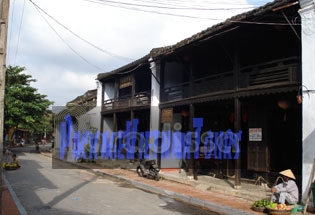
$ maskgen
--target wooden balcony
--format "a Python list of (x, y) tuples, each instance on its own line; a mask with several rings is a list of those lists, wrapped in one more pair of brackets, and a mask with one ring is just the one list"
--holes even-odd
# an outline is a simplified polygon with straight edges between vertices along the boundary
[(241, 69), (239, 79), (239, 88), (254, 88), (258, 86), (260, 87), (265, 86), (275, 86), (280, 85), (297, 83), (301, 81), (300, 68), (300, 64), (297, 58), (291, 57), (293, 58), (288, 58), (279, 60), (271, 61), (263, 64), (259, 64), (242, 68)]
[[(237, 90), (250, 89), (269, 87), (291, 85), (300, 83), (301, 79), (300, 63), (299, 58), (295, 57), (282, 59), (249, 66), (240, 69), (237, 79), (235, 77), (235, 73), (232, 71), (224, 72), (203, 77), (190, 82), (186, 82), (162, 89), (162, 102), (184, 99), (209, 93), (217, 93), (237, 89)], [(236, 83), (238, 83), (236, 87)]]
[(119, 109), (134, 108), (146, 106), (149, 106), (151, 101), (151, 95), (149, 91), (144, 91), (146, 92), (139, 92), (132, 96), (123, 96), (116, 98), (105, 100), (103, 104), (102, 111), (115, 110)]

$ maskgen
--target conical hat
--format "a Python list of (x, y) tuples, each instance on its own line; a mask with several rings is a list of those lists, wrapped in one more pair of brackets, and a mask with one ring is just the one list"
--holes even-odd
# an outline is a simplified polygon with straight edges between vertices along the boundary
[(286, 169), (288, 170), (281, 171), (280, 174), (288, 177), (294, 179), (296, 179), (292, 171), (290, 170), (292, 169)]

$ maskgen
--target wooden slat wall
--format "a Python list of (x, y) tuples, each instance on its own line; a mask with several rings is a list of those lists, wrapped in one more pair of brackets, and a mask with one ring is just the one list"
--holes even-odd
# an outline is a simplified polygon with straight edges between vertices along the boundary
[(264, 145), (254, 144), (256, 145), (249, 145), (248, 150), (247, 161), (248, 165), (247, 166), (248, 170), (258, 171), (265, 172), (269, 172), (269, 156), (268, 147), (267, 147)]

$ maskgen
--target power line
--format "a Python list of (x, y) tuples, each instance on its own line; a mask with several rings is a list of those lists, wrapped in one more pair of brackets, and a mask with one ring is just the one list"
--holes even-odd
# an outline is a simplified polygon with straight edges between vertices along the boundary
[(94, 0), (96, 1), (113, 4), (119, 5), (132, 6), (140, 7), (155, 8), (161, 9), (180, 10), (204, 10), (208, 11), (227, 10), (235, 10), (244, 9), (242, 10), (248, 9), (252, 9), (252, 7), (236, 8), (214, 8), (198, 7), (188, 6), (184, 7), (174, 6), (163, 6), (166, 4), (158, 4), (157, 2), (153, 3), (156, 5), (143, 4), (139, 4), (123, 2), (107, 0)]
[(25, 6), (25, 0), (24, 0), (23, 5), (22, 13), (19, 27), (18, 36), (17, 46), (14, 59), (14, 65), (16, 64), (16, 60), (19, 47), (19, 43), (21, 30), (22, 26), (23, 19)]
[[(253, 9), (253, 7), (233, 8), (211, 8), (202, 6), (198, 7), (187, 6), (185, 7), (178, 7), (179, 4), (177, 4), (177, 7), (170, 7), (164, 6), (158, 3), (154, 2), (154, 5), (150, 5), (136, 4), (116, 1), (102, 0), (81, 0), (84, 1), (107, 6), (131, 10), (143, 12), (152, 13), (163, 15), (173, 16), (187, 18), (198, 19), (202, 19), (218, 21), (222, 21), (223, 19), (204, 17), (191, 15), (183, 14), (177, 14), (173, 13), (165, 12), (165, 10), (179, 10), (202, 11), (206, 12), (207, 11), (214, 11), (229, 12), (233, 10), (248, 10)], [(145, 9), (144, 8), (164, 9), (164, 11), (151, 10)]]
[[(12, 11), (12, 13), (10, 23), (13, 23), (14, 13), (15, 4), (15, 0), (14, 0), (12, 6), (11, 5)], [(11, 44), (12, 30), (13, 29), (12, 25), (9, 26), (11, 26), (9, 35), (8, 44)], [(10, 53), (11, 49), (8, 49), (8, 53), (7, 55), (8, 59), (10, 57)]]
[[(66, 42), (58, 33), (47, 20), (42, 14), (38, 8), (36, 7), (35, 7), (39, 13), (45, 21), (53, 31), (54, 31), (61, 41), (63, 41), (67, 47), (77, 55), (84, 61), (88, 64), (101, 71), (104, 72), (101, 68), (95, 65), (90, 62), (85, 58), (81, 55)], [(33, 3), (31, 0), (29, 1)]]
[(119, 58), (125, 60), (132, 61), (136, 59), (133, 59), (116, 54), (113, 53), (105, 50), (99, 47), (85, 39), (80, 36), (68, 28), (53, 17), (50, 15), (44, 10), (36, 4), (31, 0), (29, 0), (37, 9), (41, 11), (54, 21), (59, 25), (72, 34), (84, 42), (98, 50), (104, 53), (113, 57)]
[(204, 19), (209, 20), (220, 21), (223, 19), (213, 18), (209, 18), (197, 16), (187, 15), (176, 14), (172, 13), (162, 12), (151, 10), (147, 10), (135, 7), (130, 7), (122, 5), (116, 5), (100, 1), (86, 0), (82, 0), (85, 1), (93, 3), (100, 4), (104, 5), (118, 8), (131, 10), (143, 12), (149, 13), (153, 13), (162, 15), (166, 15), (180, 17), (186, 18), (199, 19)]
[[(117, 2), (106, 0), (83, 0), (81, 1), (85, 1), (98, 4), (125, 9), (151, 13), (155, 13), (157, 14), (174, 16), (187, 18), (202, 19), (214, 20), (218, 21), (222, 21), (223, 19), (214, 18), (210, 18), (197, 16), (184, 15), (171, 13), (155, 11), (151, 11), (139, 8), (136, 8), (139, 7), (145, 6), (144, 5), (121, 2), (117, 1)], [(266, 22), (246, 21), (237, 21), (229, 20), (230, 22), (234, 22), (247, 24), (268, 25), (291, 25), (287, 23)], [(203, 10), (222, 10), (222, 8), (196, 8), (193, 7), (185, 9), (191, 9), (198, 10), (196, 9)], [(174, 8), (169, 7), (165, 7), (163, 8), (174, 9), (184, 9), (181, 7), (172, 7)], [(148, 7), (157, 8), (161, 8), (161, 7), (150, 5), (146, 5)], [(243, 9), (244, 10), (249, 8), (237, 8), (239, 10)], [(143, 2), (149, 2), (154, 3), (156, 2), (149, 1), (145, 1)], [(112, 4), (110, 3), (116, 3), (120, 5), (118, 5)], [(127, 7), (130, 6), (138, 6), (136, 7)], [(236, 8), (234, 8), (231, 10), (236, 10)], [(139, 0), (137, 0), (141, 2), (143, 1)], [(249, 9), (253, 9), (252, 7)], [(300, 24), (296, 24), (294, 25), (298, 25)], [(176, 2), (176, 0), (175, 1), (172, 2)]]

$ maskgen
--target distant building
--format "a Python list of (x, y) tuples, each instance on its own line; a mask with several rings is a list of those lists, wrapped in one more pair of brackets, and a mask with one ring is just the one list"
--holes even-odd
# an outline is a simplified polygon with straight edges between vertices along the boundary
[[(99, 85), (97, 89), (89, 90), (82, 95), (68, 102), (67, 105), (57, 112), (55, 116), (55, 140), (54, 155), (59, 157), (60, 149), (60, 145), (63, 140), (63, 143), (69, 142), (69, 149), (66, 156), (67, 158), (71, 158), (72, 150), (72, 146), (74, 139), (74, 135), (79, 131), (81, 135), (87, 131), (91, 134), (99, 131), (100, 121), (100, 105), (97, 104)], [(65, 118), (67, 115), (71, 116), (71, 120), (73, 124), (73, 132), (69, 132), (66, 128), (66, 135), (62, 137), (61, 134), (62, 125), (60, 124), (65, 122)], [(89, 144), (89, 140), (84, 144)]]

